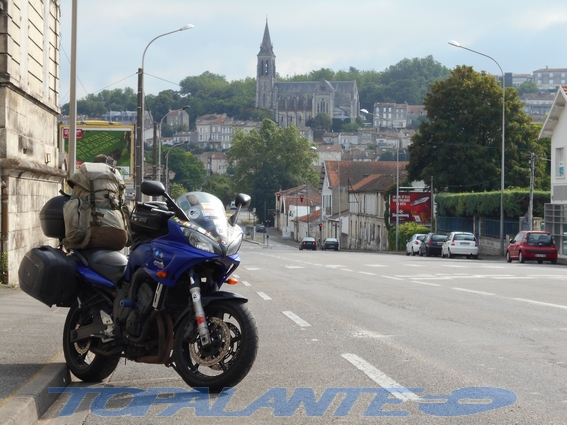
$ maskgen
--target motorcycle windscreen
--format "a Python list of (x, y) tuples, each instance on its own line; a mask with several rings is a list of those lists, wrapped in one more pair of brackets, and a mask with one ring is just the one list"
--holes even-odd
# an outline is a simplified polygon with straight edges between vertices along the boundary
[[(234, 237), (232, 228), (229, 228), (223, 203), (215, 196), (205, 192), (189, 192), (177, 198), (177, 202), (187, 215), (191, 223), (202, 228), (211, 234), (220, 244), (225, 245)], [(236, 226), (241, 233), (240, 227)]]

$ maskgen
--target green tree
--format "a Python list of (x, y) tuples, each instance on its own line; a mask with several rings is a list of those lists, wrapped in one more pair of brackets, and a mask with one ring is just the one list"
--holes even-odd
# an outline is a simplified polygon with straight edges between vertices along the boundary
[[(432, 91), (426, 96), (424, 101), (429, 121), (421, 124), (409, 147), (408, 175), (410, 180), (422, 180), (428, 183), (433, 176), (437, 188), (452, 192), (472, 192), (496, 190), (500, 187), (500, 174), (502, 137), (502, 89), (500, 83), (491, 75), (474, 71), (472, 67), (460, 66), (454, 69), (449, 79), (432, 84)], [(529, 183), (529, 165), (528, 156), (532, 151), (541, 156), (545, 149), (538, 141), (538, 128), (530, 123), (531, 119), (524, 112), (516, 90), (509, 88), (506, 92), (506, 118), (505, 181), (508, 186), (527, 187)], [(536, 171), (536, 188), (541, 185), (543, 170), (541, 166)]]
[(333, 123), (331, 118), (328, 114), (324, 113), (318, 113), (313, 119), (311, 125), (311, 127), (315, 130), (317, 130), (328, 131), (331, 127)]
[(429, 91), (430, 84), (450, 77), (450, 70), (438, 62), (430, 55), (424, 58), (404, 59), (396, 64), (391, 66), (381, 73), (378, 80), (374, 78), (368, 80), (359, 87), (361, 106), (372, 111), (372, 105), (376, 102), (382, 102), (405, 103), (416, 105), (422, 104), (424, 97)]
[(257, 209), (257, 213), (262, 221), (267, 219), (264, 213), (274, 205), (274, 193), (282, 189), (288, 189), (305, 183), (316, 184), (318, 175), (311, 165), (317, 156), (316, 152), (311, 148), (308, 140), (300, 135), (298, 129), (293, 125), (284, 129), (271, 120), (265, 118), (259, 130), (254, 130), (249, 133), (238, 132), (234, 135), (232, 148), (227, 152), (227, 158), (235, 170), (233, 181), (237, 191), (247, 193), (252, 196), (252, 207)]
[(185, 188), (185, 192), (199, 190), (204, 182), (206, 174), (206, 170), (204, 164), (196, 157), (191, 153), (179, 148), (174, 148), (168, 155), (168, 166), (171, 171), (175, 172), (175, 176), (170, 182), (179, 184)]
[(236, 194), (232, 182), (232, 180), (229, 176), (217, 174), (213, 174), (207, 178), (205, 182), (202, 187), (202, 191), (210, 193), (214, 195), (220, 199), (224, 205), (229, 205), (231, 201), (234, 201)]
[(520, 95), (522, 95), (528, 93), (537, 93), (540, 91), (537, 85), (537, 84), (532, 81), (525, 81), (518, 87), (518, 91)]

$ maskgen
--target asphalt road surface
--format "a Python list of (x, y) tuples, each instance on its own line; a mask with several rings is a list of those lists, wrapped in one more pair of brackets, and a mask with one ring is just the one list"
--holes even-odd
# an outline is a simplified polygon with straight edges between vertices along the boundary
[(567, 268), (561, 265), (508, 263), (497, 261), (412, 257), (390, 254), (300, 250), (270, 241), (270, 248), (245, 243), (241, 251), (242, 263), (236, 273), (241, 283), (230, 289), (247, 296), (261, 333), (258, 357), (249, 375), (236, 388), (217, 396), (194, 392), (168, 367), (123, 362), (106, 382), (96, 385), (73, 383), (42, 419), (40, 424), (187, 424), (332, 424), (567, 424)]

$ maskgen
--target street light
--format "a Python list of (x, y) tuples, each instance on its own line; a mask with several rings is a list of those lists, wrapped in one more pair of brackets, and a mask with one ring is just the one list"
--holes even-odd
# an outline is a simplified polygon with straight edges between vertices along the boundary
[(164, 115), (160, 121), (159, 126), (159, 135), (158, 156), (158, 168), (159, 176), (158, 180), (161, 182), (161, 160), (162, 138), (162, 124), (164, 119), (169, 115), (173, 113), (178, 112), (184, 111), (190, 107), (187, 105), (179, 109), (173, 110)]
[(185, 145), (189, 142), (184, 142), (176, 144), (175, 144), (170, 147), (165, 156), (166, 162), (166, 182), (165, 189), (166, 187), (166, 192), (169, 193), (169, 169), (168, 165), (169, 155), (173, 148), (178, 147), (184, 145)]
[(143, 51), (141, 68), (138, 69), (138, 85), (137, 108), (137, 129), (135, 151), (135, 176), (134, 176), (136, 196), (136, 201), (141, 201), (141, 184), (143, 180), (144, 164), (144, 142), (143, 138), (144, 130), (144, 114), (145, 112), (143, 82), (144, 66), (145, 54), (150, 45), (156, 40), (167, 35), (193, 28), (195, 26), (188, 24), (178, 29), (162, 34), (151, 40)]
[(461, 48), (488, 58), (495, 62), (501, 71), (502, 77), (502, 90), (503, 94), (502, 107), (502, 125), (501, 170), (501, 185), (500, 208), (500, 255), (504, 256), (504, 205), (503, 200), (504, 196), (505, 174), (504, 175), (505, 167), (505, 84), (504, 73), (499, 63), (492, 57), (480, 52), (465, 47), (456, 41), (450, 41), (447, 43), (457, 48)]
[[(400, 250), (399, 249), (399, 145), (400, 139), (399, 136), (396, 142), (396, 237), (395, 235), (396, 243), (396, 251)], [(365, 109), (361, 109), (360, 112), (377, 117), (386, 121), (392, 124), (393, 129), (395, 130), (395, 124), (387, 118), (370, 113)]]

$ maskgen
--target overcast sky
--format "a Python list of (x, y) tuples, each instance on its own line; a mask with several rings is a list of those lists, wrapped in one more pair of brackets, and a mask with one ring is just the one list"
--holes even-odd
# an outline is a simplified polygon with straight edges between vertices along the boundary
[[(430, 55), (437, 61), (451, 69), (458, 65), (471, 65), (478, 71), (500, 74), (498, 66), (488, 58), (449, 45), (447, 41), (456, 40), (462, 45), (490, 56), (497, 61), (505, 72), (530, 73), (539, 68), (567, 68), (567, 0), (548, 0), (544, 2), (529, 0), (264, 0), (77, 0), (77, 99), (102, 90), (130, 87), (137, 91), (137, 70), (142, 64), (143, 51), (155, 37), (191, 23), (195, 28), (158, 38), (148, 47), (144, 62), (146, 94), (158, 94), (161, 90), (179, 89), (178, 83), (186, 77), (199, 75), (206, 71), (225, 76), (230, 81), (250, 77), (255, 78), (257, 57), (267, 18), (279, 75), (285, 76), (306, 73), (317, 69), (348, 70), (351, 66), (361, 70), (382, 71), (406, 58), (423, 58)], [(60, 104), (69, 102), (72, 0), (61, 0), (61, 27), (62, 35)]]

